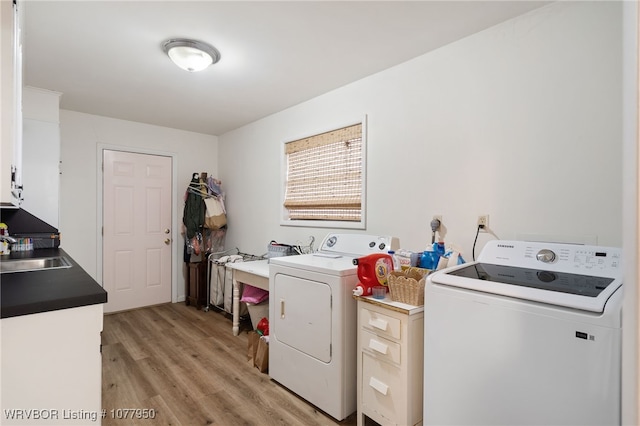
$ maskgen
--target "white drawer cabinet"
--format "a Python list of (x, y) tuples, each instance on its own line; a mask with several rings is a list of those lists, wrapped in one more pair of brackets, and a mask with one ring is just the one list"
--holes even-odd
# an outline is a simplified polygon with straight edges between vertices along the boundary
[(384, 300), (377, 300), (370, 297), (358, 297), (358, 426), (364, 425), (365, 416), (382, 425), (421, 425), (423, 416), (423, 323), (424, 313), (423, 308), (391, 301), (388, 297)]

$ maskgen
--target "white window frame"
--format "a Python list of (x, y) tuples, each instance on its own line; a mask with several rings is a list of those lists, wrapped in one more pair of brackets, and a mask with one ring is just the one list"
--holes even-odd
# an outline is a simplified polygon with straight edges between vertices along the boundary
[[(366, 194), (367, 172), (367, 116), (365, 116), (339, 124), (333, 125), (327, 128), (297, 137), (288, 138), (282, 142), (280, 156), (281, 160), (280, 201), (281, 214), (280, 219), (280, 225), (285, 226), (326, 228), (347, 229), (366, 229)], [(285, 151), (286, 144), (290, 142), (358, 124), (362, 124), (362, 176), (361, 199), (361, 216), (360, 221), (341, 221), (319, 220), (293, 220), (289, 219), (287, 210), (284, 206), (286, 192), (287, 172), (287, 159)]]

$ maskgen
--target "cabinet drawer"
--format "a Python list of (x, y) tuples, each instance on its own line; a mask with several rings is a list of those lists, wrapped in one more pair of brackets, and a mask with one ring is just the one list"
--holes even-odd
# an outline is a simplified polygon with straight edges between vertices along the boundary
[(401, 369), (390, 364), (378, 360), (362, 352), (362, 400), (363, 412), (374, 412), (387, 419), (393, 424), (407, 424), (406, 411), (407, 398), (406, 385), (403, 381), (401, 373)]
[(366, 308), (360, 310), (361, 326), (367, 329), (372, 330), (377, 334), (399, 339), (401, 335), (401, 320)]
[(360, 346), (363, 351), (382, 360), (384, 360), (395, 363), (396, 365), (400, 365), (401, 361), (401, 346), (397, 343), (377, 335), (369, 331), (363, 329), (361, 332), (361, 337)]

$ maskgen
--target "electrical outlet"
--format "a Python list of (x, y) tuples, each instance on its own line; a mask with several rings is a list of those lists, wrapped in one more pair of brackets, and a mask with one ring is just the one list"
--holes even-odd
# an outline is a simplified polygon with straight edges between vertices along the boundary
[(486, 215), (482, 215), (478, 216), (477, 225), (479, 226), (483, 226), (484, 230), (485, 229), (489, 227), (489, 216), (487, 213)]

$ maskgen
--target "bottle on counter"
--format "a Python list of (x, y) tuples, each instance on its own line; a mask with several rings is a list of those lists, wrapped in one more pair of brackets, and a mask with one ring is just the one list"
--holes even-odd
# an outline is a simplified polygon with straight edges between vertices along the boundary
[(434, 270), (436, 269), (438, 256), (436, 252), (432, 249), (424, 250), (421, 256), (419, 266), (425, 269)]
[(368, 296), (372, 295), (372, 289), (376, 286), (386, 286), (389, 274), (393, 267), (393, 259), (389, 254), (379, 253), (374, 253), (353, 260), (353, 264), (357, 266), (357, 273), (359, 281), (356, 287), (353, 291), (354, 296)]
[(398, 256), (394, 250), (389, 250), (388, 253), (390, 257), (391, 255), (393, 266), (393, 270), (396, 271), (400, 271), (401, 269), (400, 261), (398, 257)]

